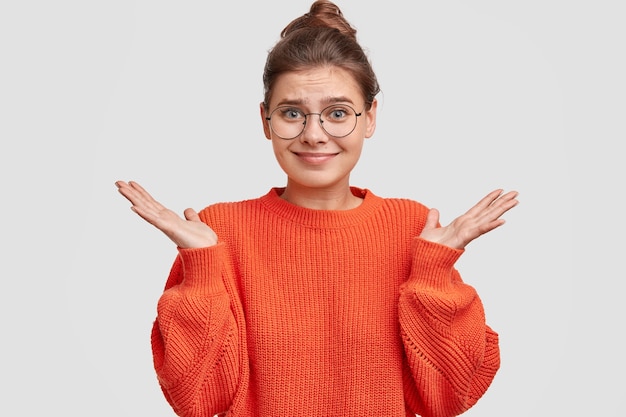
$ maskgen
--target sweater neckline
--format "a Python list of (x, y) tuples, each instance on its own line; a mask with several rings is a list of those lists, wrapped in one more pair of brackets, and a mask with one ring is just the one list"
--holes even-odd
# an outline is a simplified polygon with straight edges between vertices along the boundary
[(339, 228), (352, 226), (360, 223), (372, 216), (382, 202), (382, 198), (375, 195), (369, 190), (351, 186), (350, 189), (354, 195), (363, 199), (362, 203), (356, 208), (345, 210), (326, 210), (312, 209), (298, 206), (279, 197), (285, 189), (282, 187), (274, 187), (265, 195), (260, 199), (262, 204), (269, 210), (281, 217), (303, 226), (317, 228)]

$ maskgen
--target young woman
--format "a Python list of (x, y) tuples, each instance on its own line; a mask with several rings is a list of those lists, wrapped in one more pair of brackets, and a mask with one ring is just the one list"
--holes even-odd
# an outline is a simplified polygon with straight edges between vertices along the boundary
[(482, 304), (474, 289), (463, 282), (454, 265), (469, 242), (503, 224), (502, 215), (517, 204), (517, 193), (495, 190), (447, 226), (440, 226), (438, 211), (408, 199), (379, 198), (370, 191), (350, 185), (350, 173), (359, 159), (364, 140), (375, 133), (378, 83), (367, 58), (356, 39), (356, 33), (333, 2), (322, 0), (313, 3), (309, 12), (287, 25), (267, 59), (264, 75), (265, 97), (259, 108), (264, 131), (287, 178), (286, 186), (274, 188), (259, 198), (211, 205), (198, 213), (188, 208), (182, 218), (156, 201), (138, 183), (118, 181), (116, 185), (138, 215), (165, 233), (179, 248), (157, 310), (152, 336), (155, 369), (163, 392), (176, 413), (181, 416), (369, 416), (455, 416), (472, 407), (488, 388), (499, 366), (498, 335), (486, 325)]

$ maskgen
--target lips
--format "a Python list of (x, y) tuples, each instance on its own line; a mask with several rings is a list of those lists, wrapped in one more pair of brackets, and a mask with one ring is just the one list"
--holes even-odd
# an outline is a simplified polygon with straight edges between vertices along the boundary
[(308, 164), (317, 165), (322, 164), (334, 158), (339, 153), (323, 153), (301, 152), (294, 152), (295, 155), (302, 161)]

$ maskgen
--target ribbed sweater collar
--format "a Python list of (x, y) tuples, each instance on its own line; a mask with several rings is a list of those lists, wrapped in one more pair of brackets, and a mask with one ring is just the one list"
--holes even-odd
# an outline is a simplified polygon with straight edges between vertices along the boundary
[(382, 198), (375, 195), (367, 189), (363, 189), (355, 187), (351, 187), (352, 193), (357, 196), (363, 198), (363, 202), (358, 207), (348, 210), (319, 210), (301, 207), (280, 198), (284, 188), (276, 187), (271, 189), (268, 193), (260, 198), (261, 204), (270, 211), (283, 218), (306, 227), (317, 228), (341, 228), (353, 226), (363, 222), (374, 214), (383, 202)]

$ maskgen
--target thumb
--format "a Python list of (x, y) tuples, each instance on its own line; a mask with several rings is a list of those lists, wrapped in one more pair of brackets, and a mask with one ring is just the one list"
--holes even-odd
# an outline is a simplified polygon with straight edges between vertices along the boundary
[(192, 221), (200, 222), (201, 221), (199, 217), (199, 216), (195, 210), (191, 208), (188, 208), (184, 210), (184, 215), (187, 220)]
[(439, 211), (433, 208), (429, 210), (424, 228), (425, 230), (434, 229), (438, 227), (439, 219)]

